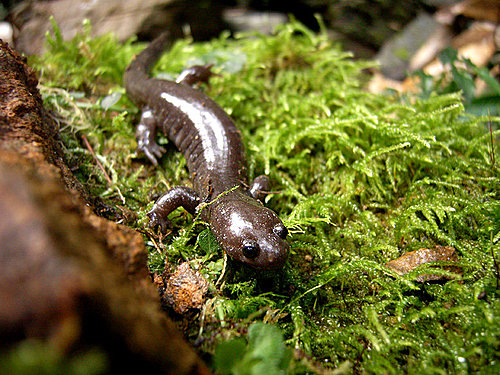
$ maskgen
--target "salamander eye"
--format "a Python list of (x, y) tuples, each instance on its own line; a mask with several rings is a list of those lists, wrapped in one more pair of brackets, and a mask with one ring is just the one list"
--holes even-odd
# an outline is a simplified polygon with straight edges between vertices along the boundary
[(243, 245), (243, 247), (242, 251), (244, 256), (251, 259), (256, 258), (260, 252), (259, 247), (256, 243), (252, 242), (248, 242)]
[(288, 231), (286, 227), (282, 224), (278, 224), (273, 228), (273, 232), (278, 236), (283, 239), (284, 239), (287, 237), (288, 233)]

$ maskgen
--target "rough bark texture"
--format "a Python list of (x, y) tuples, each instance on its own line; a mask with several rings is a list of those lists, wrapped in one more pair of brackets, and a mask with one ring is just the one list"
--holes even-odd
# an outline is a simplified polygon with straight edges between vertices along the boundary
[(34, 73), (20, 56), (0, 40), (0, 284), (0, 341), (4, 348), (30, 336), (46, 339), (64, 353), (95, 345), (103, 349), (108, 356), (110, 372), (130, 372), (132, 368), (140, 368), (142, 372), (186, 374), (205, 374), (209, 372), (172, 323), (160, 309), (159, 297), (149, 278), (146, 266), (146, 253), (142, 239), (135, 231), (96, 216), (81, 197), (82, 190), (65, 165), (58, 146), (57, 130), (44, 109)]

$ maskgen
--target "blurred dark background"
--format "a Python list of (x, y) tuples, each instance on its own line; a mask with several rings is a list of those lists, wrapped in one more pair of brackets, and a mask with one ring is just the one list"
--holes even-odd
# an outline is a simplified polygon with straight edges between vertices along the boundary
[(222, 0), (218, 1), (202, 0), (124, 0), (120, 1), (100, 0), (52, 0), (46, 1), (24, 0), (3, 0), (2, 18), (12, 23), (14, 40), (18, 40), (18, 48), (28, 53), (37, 53), (41, 47), (34, 39), (43, 36), (48, 28), (48, 18), (51, 13), (63, 30), (70, 34), (80, 25), (83, 18), (89, 18), (97, 33), (101, 30), (111, 31), (113, 24), (120, 39), (125, 39), (135, 33), (142, 39), (149, 39), (162, 29), (169, 28), (180, 34), (189, 32), (195, 40), (207, 40), (218, 35), (224, 30), (239, 31), (255, 29), (265, 32), (291, 15), (313, 30), (319, 29), (315, 14), (320, 15), (328, 28), (357, 53), (363, 56), (373, 55), (390, 36), (399, 31), (421, 12), (433, 13), (437, 8), (457, 2), (452, 0), (341, 0), (337, 1), (321, 0), (290, 0), (285, 2), (269, 0)]
[(378, 59), (384, 77), (401, 81), (411, 72), (422, 68), (432, 62), (441, 51), (448, 47), (463, 51), (477, 66), (498, 65), (494, 58), (499, 45), (500, 35), (497, 28), (500, 15), (500, 0), (337, 0), (290, 0), (286, 2), (269, 0), (193, 0), (189, 1), (181, 0), (6, 0), (0, 8), (0, 37), (14, 44), (15, 48), (27, 55), (43, 53), (46, 32), (51, 30), (50, 17), (53, 16), (65, 39), (70, 39), (81, 29), (84, 18), (89, 20), (94, 34), (113, 32), (121, 42), (135, 35), (140, 40), (150, 40), (161, 31), (168, 29), (177, 37), (190, 36), (196, 41), (210, 40), (228, 29), (231, 33), (255, 30), (264, 33), (271, 33), (275, 27), (293, 17), (313, 30), (319, 30), (318, 17), (322, 20), (331, 38), (338, 41), (357, 58)]

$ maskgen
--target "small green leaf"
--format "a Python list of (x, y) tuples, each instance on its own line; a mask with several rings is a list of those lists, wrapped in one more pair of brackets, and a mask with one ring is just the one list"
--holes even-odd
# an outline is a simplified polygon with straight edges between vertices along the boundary
[(222, 343), (217, 346), (214, 358), (214, 363), (218, 371), (223, 374), (247, 375), (270, 374), (285, 374), (291, 359), (291, 352), (286, 348), (281, 331), (277, 327), (259, 322), (251, 325), (248, 330), (248, 343), (246, 346), (241, 338), (235, 339)]
[(109, 109), (119, 101), (122, 96), (123, 95), (119, 92), (115, 92), (111, 94), (104, 97), (101, 102), (101, 107), (104, 109)]
[(452, 48), (445, 48), (447, 49), (443, 50), (439, 56), (439, 60), (445, 65), (447, 64), (451, 65), (455, 64), (454, 63), (457, 59), (457, 51)]
[(241, 338), (236, 338), (229, 341), (223, 342), (217, 345), (215, 350), (215, 354), (213, 358), (214, 364), (218, 371), (222, 374), (231, 374), (233, 368), (237, 362), (241, 360), (245, 352), (246, 347), (245, 340)]
[(457, 85), (459, 89), (461, 89), (468, 104), (473, 99), (475, 90), (475, 86), (474, 77), (468, 72), (464, 70), (459, 70), (453, 66), (451, 71), (454, 78), (454, 80)]
[(220, 249), (220, 247), (216, 239), (213, 235), (210, 229), (204, 229), (198, 236), (198, 244), (201, 250), (208, 254), (217, 253)]
[(483, 67), (478, 67), (473, 64), (469, 59), (464, 59), (466, 63), (468, 68), (478, 75), (478, 77), (482, 79), (494, 93), (499, 94), (500, 94), (500, 85), (496, 78), (492, 76), (488, 69), (487, 69)]
[(279, 363), (283, 355), (285, 348), (281, 331), (276, 327), (259, 322), (258, 322), (251, 325), (248, 332), (249, 343), (251, 348), (253, 348), (252, 353), (254, 357), (259, 358), (265, 362), (269, 362), (275, 364)]

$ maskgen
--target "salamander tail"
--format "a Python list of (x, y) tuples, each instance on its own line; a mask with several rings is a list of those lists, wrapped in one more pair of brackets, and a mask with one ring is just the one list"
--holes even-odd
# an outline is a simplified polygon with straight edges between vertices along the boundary
[(173, 44), (173, 38), (169, 32), (164, 32), (157, 37), (142, 51), (135, 57), (126, 69), (124, 75), (124, 85), (128, 93), (137, 96), (138, 92), (136, 91), (141, 89), (138, 85), (143, 86), (144, 81), (149, 78), (149, 73), (164, 51)]

